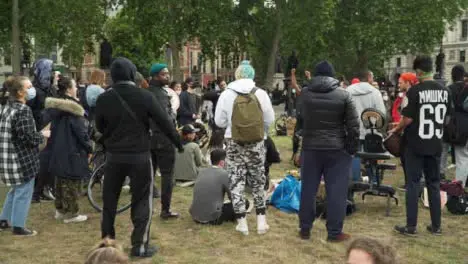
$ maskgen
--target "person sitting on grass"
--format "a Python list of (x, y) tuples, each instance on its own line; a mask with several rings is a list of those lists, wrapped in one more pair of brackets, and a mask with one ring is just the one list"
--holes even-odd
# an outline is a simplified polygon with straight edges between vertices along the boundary
[(351, 243), (347, 250), (346, 259), (347, 257), (347, 264), (397, 264), (398, 262), (396, 254), (393, 248), (387, 245), (383, 244), (377, 240), (369, 238), (358, 238)]
[(85, 264), (126, 264), (130, 263), (128, 257), (124, 254), (121, 246), (117, 244), (113, 239), (106, 238), (101, 242), (92, 250), (88, 253), (87, 258)]
[[(227, 171), (224, 169), (226, 164), (226, 151), (222, 149), (215, 149), (210, 153), (210, 158), (212, 163), (212, 167), (201, 170), (195, 183), (193, 194), (193, 200), (189, 211), (192, 217), (195, 222), (203, 224), (220, 225), (224, 222), (235, 222), (236, 218), (232, 202), (224, 203), (225, 194), (227, 194), (230, 200), (231, 196), (229, 189), (229, 179)], [(249, 201), (246, 199), (246, 208), (249, 208)]]
[(182, 129), (182, 141), (184, 152), (180, 153), (181, 152), (176, 153), (174, 170), (174, 174), (175, 180), (184, 181), (194, 181), (197, 177), (200, 167), (205, 164), (201, 150), (198, 144), (194, 142), (196, 134), (199, 130), (194, 127), (194, 126), (190, 124), (186, 125)]

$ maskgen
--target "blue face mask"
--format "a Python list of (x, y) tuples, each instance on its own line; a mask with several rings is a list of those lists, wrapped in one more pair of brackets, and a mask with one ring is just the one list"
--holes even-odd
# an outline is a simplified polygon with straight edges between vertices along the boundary
[(27, 92), (26, 101), (28, 101), (33, 100), (36, 96), (36, 89), (33, 87), (32, 87), (28, 89)]

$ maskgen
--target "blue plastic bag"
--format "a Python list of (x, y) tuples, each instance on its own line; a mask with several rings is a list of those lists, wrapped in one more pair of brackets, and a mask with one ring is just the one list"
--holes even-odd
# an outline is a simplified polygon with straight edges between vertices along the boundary
[(301, 186), (301, 182), (297, 180), (293, 175), (287, 175), (283, 180), (276, 188), (270, 199), (272, 205), (278, 209), (284, 212), (289, 213), (298, 213), (300, 208)]

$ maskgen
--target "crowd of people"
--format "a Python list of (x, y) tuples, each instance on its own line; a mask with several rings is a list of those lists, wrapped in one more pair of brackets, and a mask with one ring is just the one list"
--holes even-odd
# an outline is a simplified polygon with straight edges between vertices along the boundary
[[(194, 81), (189, 77), (183, 84), (171, 81), (168, 65), (158, 63), (151, 66), (148, 80), (141, 75), (131, 61), (125, 58), (116, 58), (110, 67), (111, 85), (107, 86), (105, 72), (98, 70), (93, 72), (90, 85), (80, 88), (73, 79), (56, 73), (50, 60), (40, 60), (36, 63), (33, 83), (26, 77), (11, 77), (4, 83), (0, 98), (1, 106), (0, 136), (2, 151), (0, 173), (2, 181), (11, 188), (0, 216), (0, 229), (12, 229), (15, 235), (32, 236), (38, 233), (25, 227), (31, 201), (55, 200), (55, 218), (66, 223), (84, 222), (88, 217), (79, 213), (78, 201), (82, 180), (90, 176), (88, 160), (98, 145), (104, 148), (106, 154), (101, 231), (104, 241), (86, 263), (99, 263), (93, 260), (112, 253), (101, 253), (114, 245), (112, 241), (116, 239), (115, 222), (118, 201), (124, 184), (130, 185), (133, 229), (131, 237), (131, 255), (137, 257), (152, 257), (158, 249), (149, 242), (154, 198), (161, 198), (161, 220), (177, 219), (180, 215), (171, 208), (172, 194), (175, 180), (194, 181), (193, 199), (189, 212), (195, 222), (200, 224), (219, 225), (225, 222), (237, 222), (235, 230), (249, 236), (248, 218), (251, 206), (255, 208), (257, 234), (265, 234), (269, 230), (265, 192), (269, 185), (269, 167), (281, 159), (268, 132), (276, 116), (268, 93), (254, 84), (255, 70), (248, 61), (242, 61), (235, 73), (235, 81), (228, 83), (219, 79), (215, 88), (206, 90), (201, 97), (194, 92)], [(298, 96), (296, 131), (302, 134), (301, 175), (302, 186), (299, 219), (301, 239), (310, 239), (316, 212), (316, 196), (319, 183), (324, 180), (327, 193), (327, 220), (328, 242), (343, 242), (351, 237), (343, 231), (347, 203), (349, 182), (361, 179), (361, 161), (353, 155), (362, 148), (368, 131), (359, 117), (367, 109), (375, 109), (386, 116), (387, 110), (381, 93), (374, 85), (372, 72), (366, 70), (358, 74), (352, 85), (346, 86), (337, 79), (333, 65), (322, 60), (307, 77), (306, 85), (301, 89), (293, 83)], [(453, 84), (447, 88), (433, 80), (431, 57), (421, 56), (414, 61), (414, 73), (403, 73), (400, 78), (401, 93), (391, 112), (394, 125), (389, 134), (402, 134), (402, 161), (405, 177), (407, 224), (393, 228), (403, 235), (416, 235), (418, 199), (421, 178), (424, 174), (430, 202), (431, 223), (426, 230), (436, 235), (441, 235), (440, 179), (447, 162), (440, 157), (451, 146), (455, 154), (457, 170), (456, 178), (466, 184), (468, 155), (466, 147), (468, 131), (461, 125), (468, 110), (468, 93), (463, 78), (466, 71), (459, 65), (452, 70)], [(371, 242), (356, 241), (348, 252), (349, 263), (365, 263), (354, 259), (367, 258), (372, 263), (395, 263), (392, 256), (384, 246), (369, 251), (381, 251), (385, 256), (368, 255)], [(197, 140), (197, 124), (203, 117), (212, 131), (207, 156), (203, 155)], [(160, 192), (153, 182), (158, 170), (161, 176)], [(252, 191), (253, 201), (246, 200), (246, 187)]]

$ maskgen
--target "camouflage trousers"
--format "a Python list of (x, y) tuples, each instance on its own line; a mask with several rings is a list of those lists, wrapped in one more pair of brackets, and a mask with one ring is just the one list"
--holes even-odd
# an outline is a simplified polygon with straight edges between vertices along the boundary
[(246, 210), (244, 193), (246, 182), (251, 186), (254, 199), (254, 204), (257, 211), (266, 209), (264, 187), (266, 179), (264, 165), (266, 156), (266, 150), (263, 141), (258, 143), (244, 145), (240, 145), (231, 140), (227, 140), (227, 151), (226, 163), (229, 177), (231, 197), (235, 213), (238, 214), (244, 214)]
[(77, 216), (79, 211), (78, 199), (81, 186), (81, 180), (75, 180), (59, 178), (57, 176), (56, 180), (55, 197), (55, 205), (56, 209), (59, 213), (69, 215), (67, 216), (73, 217)]

